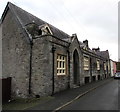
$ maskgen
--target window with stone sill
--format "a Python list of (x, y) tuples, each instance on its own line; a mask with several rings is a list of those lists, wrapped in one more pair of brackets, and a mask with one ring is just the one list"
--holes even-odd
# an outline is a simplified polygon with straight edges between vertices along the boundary
[(100, 70), (100, 62), (101, 61), (97, 60), (97, 70)]
[(84, 56), (84, 70), (89, 70), (89, 57)]
[(106, 70), (106, 63), (104, 61), (104, 70)]
[(108, 61), (108, 69), (110, 72), (110, 63)]
[(58, 54), (57, 55), (57, 75), (66, 75), (66, 56)]

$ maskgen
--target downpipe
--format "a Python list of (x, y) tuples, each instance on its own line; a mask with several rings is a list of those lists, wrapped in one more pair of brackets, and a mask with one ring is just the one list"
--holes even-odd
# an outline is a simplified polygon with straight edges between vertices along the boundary
[(29, 69), (30, 67), (29, 76), (29, 89), (28, 92), (30, 96), (31, 93), (31, 81), (32, 69), (32, 53), (33, 45), (33, 41), (31, 39), (30, 44), (30, 64)]
[(52, 49), (53, 59), (52, 72), (53, 70), (52, 77), (52, 95), (54, 95), (54, 81), (55, 83), (54, 78), (54, 66), (55, 62), (54, 61), (55, 57), (55, 53), (56, 49), (54, 46), (55, 45), (52, 45)]

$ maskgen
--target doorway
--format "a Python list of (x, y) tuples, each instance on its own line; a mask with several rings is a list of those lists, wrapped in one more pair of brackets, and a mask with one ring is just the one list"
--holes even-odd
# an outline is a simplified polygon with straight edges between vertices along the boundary
[(79, 56), (77, 50), (75, 50), (73, 54), (73, 73), (74, 83), (75, 85), (79, 85), (79, 79), (80, 81), (79, 77), (80, 79), (79, 72)]

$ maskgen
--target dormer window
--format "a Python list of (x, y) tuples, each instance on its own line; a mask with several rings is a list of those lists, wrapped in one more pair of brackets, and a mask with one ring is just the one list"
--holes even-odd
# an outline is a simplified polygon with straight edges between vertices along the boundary
[(83, 48), (84, 50), (88, 50), (88, 49), (85, 45)]
[(44, 35), (49, 34), (53, 34), (48, 25), (46, 24), (44, 25), (39, 26), (39, 34)]

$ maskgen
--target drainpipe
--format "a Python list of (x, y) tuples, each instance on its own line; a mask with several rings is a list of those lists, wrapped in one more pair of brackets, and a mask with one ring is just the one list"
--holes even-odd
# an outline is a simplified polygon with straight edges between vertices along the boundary
[(92, 73), (92, 57), (90, 57), (90, 72), (91, 82), (93, 82)]
[(52, 49), (53, 58), (53, 62), (52, 71), (53, 71), (52, 76), (52, 95), (54, 95), (54, 64), (55, 52), (56, 49), (53, 44)]
[(30, 96), (31, 92), (31, 80), (32, 68), (32, 51), (33, 45), (33, 41), (31, 39), (30, 44), (30, 64), (29, 68), (30, 66), (29, 77), (29, 90), (28, 91)]
[(70, 54), (69, 50), (67, 50), (68, 54), (68, 88), (70, 88)]

